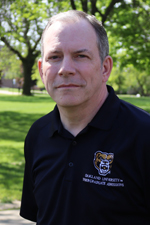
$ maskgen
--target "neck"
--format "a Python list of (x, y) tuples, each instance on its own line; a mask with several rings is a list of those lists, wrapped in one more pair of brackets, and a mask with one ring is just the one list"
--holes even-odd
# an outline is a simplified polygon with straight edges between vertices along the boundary
[(101, 107), (106, 99), (108, 95), (108, 92), (106, 91), (103, 96), (100, 100), (95, 102), (95, 104), (87, 104), (76, 106), (65, 107), (59, 106), (58, 107), (60, 113), (60, 117), (63, 125), (65, 129), (69, 131), (72, 135), (76, 136), (80, 131), (82, 131), (93, 118)]

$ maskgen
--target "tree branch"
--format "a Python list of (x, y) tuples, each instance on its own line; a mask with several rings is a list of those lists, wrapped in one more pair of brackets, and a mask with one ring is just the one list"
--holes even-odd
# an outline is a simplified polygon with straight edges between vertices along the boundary
[(26, 18), (24, 18), (23, 21), (25, 24), (24, 38), (26, 41), (26, 43), (28, 47), (28, 49), (31, 49), (31, 45), (27, 35), (28, 32), (30, 27), (29, 20), (28, 22)]
[(37, 50), (35, 54), (34, 53), (35, 58), (39, 56), (41, 52), (40, 50)]
[(88, 9), (87, 4), (87, 0), (81, 0), (82, 7), (83, 11), (87, 13)]
[(24, 58), (22, 56), (19, 51), (18, 51), (11, 46), (5, 37), (1, 37), (1, 41), (3, 41), (6, 45), (13, 53), (17, 54), (21, 61), (23, 61)]
[[(98, 9), (97, 10), (96, 4), (97, 0), (91, 0), (91, 14), (94, 15), (96, 14), (94, 13), (96, 13)], [(101, 16), (102, 16), (100, 12), (99, 12)]]
[(73, 10), (76, 10), (76, 6), (74, 0), (70, 0), (71, 6)]
[(110, 15), (110, 12), (114, 9), (114, 5), (119, 2), (120, 2), (120, 3), (124, 1), (122, 0), (112, 0), (109, 5), (106, 9), (105, 13), (102, 17), (102, 24), (104, 24), (107, 19), (108, 15)]
[(13, 24), (11, 21), (10, 15), (7, 15), (7, 11), (5, 15), (3, 15), (3, 21), (7, 22), (10, 27), (11, 31), (12, 33), (13, 31), (17, 33), (18, 29), (18, 26)]
[(41, 38), (40, 36), (35, 43), (34, 47), (32, 48), (32, 52), (34, 52)]
[(94, 15), (95, 15), (96, 12), (98, 12), (103, 19), (104, 16), (98, 8), (97, 8), (96, 4), (97, 0), (91, 0), (91, 14)]

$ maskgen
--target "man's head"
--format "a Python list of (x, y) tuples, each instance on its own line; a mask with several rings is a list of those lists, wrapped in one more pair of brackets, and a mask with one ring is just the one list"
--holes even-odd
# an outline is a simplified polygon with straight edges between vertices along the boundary
[[(76, 15), (80, 14), (87, 15), (80, 12), (70, 11), (59, 15), (52, 18), (45, 29), (42, 39), (43, 47), (43, 58), (38, 61), (39, 71), (43, 82), (49, 94), (59, 107), (80, 107), (91, 108), (99, 105), (105, 100), (107, 93), (106, 83), (110, 74), (112, 67), (112, 60), (108, 53), (108, 49), (100, 55), (103, 50), (99, 50), (97, 34), (88, 19)], [(102, 27), (103, 40), (107, 39), (107, 35)], [(101, 44), (102, 49), (104, 46), (104, 40)], [(108, 41), (106, 41), (106, 46), (108, 47)]]
[(102, 64), (105, 57), (109, 55), (109, 46), (108, 41), (107, 34), (101, 22), (98, 21), (95, 17), (95, 16), (87, 14), (85, 12), (73, 10), (71, 10), (66, 12), (60, 13), (50, 18), (43, 32), (41, 40), (41, 51), (42, 57), (43, 59), (44, 50), (44, 46), (43, 48), (44, 42), (44, 38), (45, 34), (48, 29), (53, 23), (57, 21), (64, 22), (68, 22), (68, 23), (72, 21), (73, 22), (83, 19), (87, 21), (94, 29), (96, 33), (97, 37), (97, 45), (98, 47), (101, 60)]

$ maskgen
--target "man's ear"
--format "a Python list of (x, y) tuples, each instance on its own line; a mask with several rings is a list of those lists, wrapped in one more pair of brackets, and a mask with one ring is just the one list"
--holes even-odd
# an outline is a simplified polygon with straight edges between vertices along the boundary
[(42, 59), (39, 59), (38, 62), (38, 68), (41, 78), (41, 79), (44, 85), (44, 83), (43, 71), (42, 66)]
[(103, 62), (103, 82), (107, 82), (108, 79), (110, 75), (113, 65), (113, 61), (111, 57), (112, 56), (106, 56)]

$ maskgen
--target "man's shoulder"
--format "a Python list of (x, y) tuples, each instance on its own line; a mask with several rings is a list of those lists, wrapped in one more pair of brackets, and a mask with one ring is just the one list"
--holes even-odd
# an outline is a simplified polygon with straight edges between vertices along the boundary
[(36, 133), (37, 135), (40, 131), (48, 126), (50, 126), (51, 123), (53, 119), (53, 114), (54, 112), (53, 111), (43, 116), (34, 122), (31, 126), (28, 133), (28, 136), (32, 135), (36, 136)]
[(134, 122), (138, 122), (138, 124), (141, 124), (150, 126), (150, 114), (142, 109), (130, 103), (123, 100), (120, 100), (120, 110), (124, 115), (124, 116), (130, 120), (131, 120), (132, 124)]

